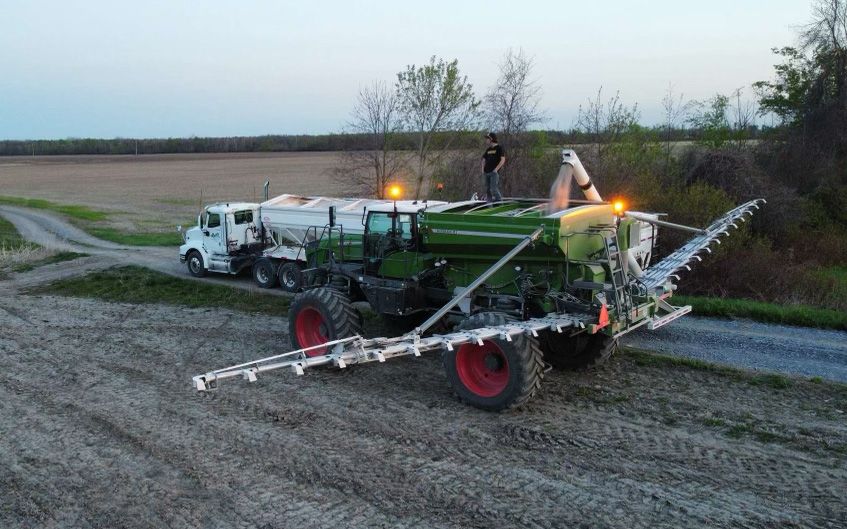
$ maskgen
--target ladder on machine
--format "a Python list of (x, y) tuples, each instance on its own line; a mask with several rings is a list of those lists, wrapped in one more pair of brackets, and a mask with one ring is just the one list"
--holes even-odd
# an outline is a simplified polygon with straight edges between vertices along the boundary
[(631, 322), (632, 300), (629, 291), (629, 277), (622, 261), (622, 256), (618, 246), (617, 233), (613, 233), (603, 238), (606, 253), (606, 257), (610, 272), (611, 287), (610, 292), (613, 298), (618, 320), (625, 321), (627, 325)]

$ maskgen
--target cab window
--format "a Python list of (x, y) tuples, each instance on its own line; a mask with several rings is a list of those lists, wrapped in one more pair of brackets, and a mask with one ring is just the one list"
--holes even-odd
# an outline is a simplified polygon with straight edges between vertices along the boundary
[(239, 225), (247, 223), (253, 223), (253, 210), (245, 210), (243, 211), (238, 211), (234, 213), (234, 220), (236, 225)]
[[(390, 213), (375, 212), (370, 214), (367, 227), (369, 234), (388, 234), (392, 229), (392, 219)], [(397, 233), (393, 234), (405, 240), (410, 240), (413, 238), (412, 227), (413, 226), (411, 214), (397, 214), (396, 223), (396, 227)]]
[(209, 228), (220, 227), (220, 215), (217, 213), (207, 213), (207, 218), (206, 227)]

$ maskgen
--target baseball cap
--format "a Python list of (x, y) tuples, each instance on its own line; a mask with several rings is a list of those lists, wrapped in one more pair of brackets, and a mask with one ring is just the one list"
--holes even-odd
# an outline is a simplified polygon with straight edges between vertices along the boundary
[(489, 132), (485, 137), (492, 140), (492, 141), (497, 142), (497, 137), (495, 133), (491, 132)]

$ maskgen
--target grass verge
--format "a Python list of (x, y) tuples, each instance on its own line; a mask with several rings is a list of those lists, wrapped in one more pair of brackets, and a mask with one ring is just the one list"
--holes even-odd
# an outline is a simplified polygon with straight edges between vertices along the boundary
[(179, 246), (182, 242), (182, 236), (177, 232), (126, 232), (112, 228), (107, 227), (79, 226), (93, 236), (105, 240), (119, 244), (138, 246)]
[(287, 297), (259, 294), (231, 287), (178, 278), (136, 266), (124, 266), (91, 273), (84, 276), (64, 279), (48, 284), (29, 289), (27, 293), (52, 294), (75, 297), (97, 298), (115, 302), (144, 303), (161, 303), (194, 307), (204, 307), (223, 308), (247, 312), (254, 312), (278, 316), (286, 316), (290, 301)]
[(110, 213), (92, 209), (86, 206), (58, 204), (47, 200), (5, 196), (0, 196), (0, 204), (48, 210), (66, 215), (76, 226), (94, 236), (114, 243), (138, 246), (172, 246), (181, 244), (182, 240), (181, 235), (175, 231), (163, 232), (127, 232), (97, 224), (109, 219)]
[(89, 221), (99, 221), (104, 220), (108, 217), (108, 213), (101, 211), (94, 210), (86, 206), (76, 205), (67, 205), (57, 204), (48, 200), (6, 196), (0, 196), (0, 204), (10, 205), (38, 209), (42, 209), (54, 211), (68, 216), (74, 219)]
[(843, 330), (847, 330), (847, 312), (833, 310), (800, 305), (784, 305), (740, 299), (715, 298), (679, 295), (672, 297), (672, 302), (676, 305), (691, 305), (695, 314), (699, 315), (729, 318), (747, 318), (762, 322), (801, 326)]
[(88, 256), (88, 254), (68, 251), (63, 251), (32, 262), (21, 263), (11, 268), (15, 272), (26, 272), (42, 266), (73, 260), (82, 257)]

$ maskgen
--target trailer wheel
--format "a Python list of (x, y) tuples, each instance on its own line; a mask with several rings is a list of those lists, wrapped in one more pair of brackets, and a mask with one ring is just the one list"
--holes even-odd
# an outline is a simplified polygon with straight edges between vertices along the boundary
[[(452, 351), (444, 350), (443, 362), (447, 377), (460, 400), (475, 407), (491, 411), (500, 411), (520, 406), (529, 400), (539, 388), (543, 377), (543, 366), (542, 353), (535, 338), (525, 335), (513, 336), (511, 342), (499, 338), (484, 340), (482, 345), (475, 343), (467, 343), (457, 347)], [(506, 315), (494, 312), (485, 312), (473, 315), (458, 326), (458, 330), (470, 330), (476, 328), (502, 325), (507, 322)]]
[(612, 356), (617, 347), (617, 340), (612, 337), (602, 333), (591, 334), (583, 333), (573, 336), (548, 331), (539, 334), (539, 340), (544, 356), (544, 360), (556, 369), (573, 370), (593, 368), (603, 364)]
[(253, 264), (252, 272), (255, 283), (261, 288), (273, 288), (277, 282), (277, 277), (274, 265), (268, 258), (260, 258)]
[(195, 277), (204, 277), (207, 272), (205, 268), (202, 255), (197, 250), (191, 250), (186, 257), (187, 268), (190, 274)]
[[(353, 306), (350, 300), (345, 294), (333, 289), (322, 287), (299, 293), (292, 304), (289, 313), (289, 329), (292, 346), (296, 349), (300, 349), (320, 345), (330, 341), (361, 334), (362, 330), (362, 316)], [(326, 347), (314, 349), (305, 353), (309, 357), (326, 354)]]
[(288, 261), (280, 266), (278, 272), (279, 282), (282, 289), (288, 292), (295, 293), (300, 291), (304, 285), (304, 275), (300, 266), (296, 261)]

